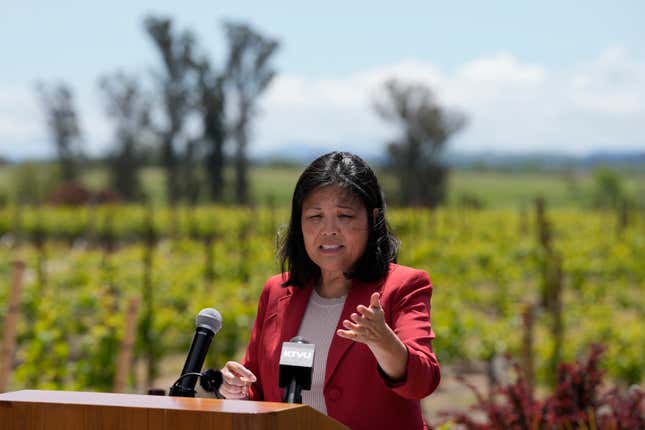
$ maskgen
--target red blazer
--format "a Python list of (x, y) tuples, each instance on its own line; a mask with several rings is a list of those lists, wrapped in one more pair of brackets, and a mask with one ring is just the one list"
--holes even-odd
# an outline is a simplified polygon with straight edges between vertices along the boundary
[[(379, 290), (386, 321), (406, 346), (408, 353), (407, 371), (403, 381), (392, 383), (380, 369), (372, 353), (365, 345), (334, 335), (327, 358), (324, 392), (328, 415), (355, 430), (366, 429), (426, 429), (419, 400), (432, 393), (439, 383), (440, 373), (438, 361), (431, 347), (431, 341), (435, 336), (430, 325), (430, 301), (432, 289), (428, 275), (422, 271), (391, 263), (387, 278), (376, 283), (353, 282), (336, 329), (343, 328), (341, 324), (361, 304), (368, 306), (371, 294)], [(250, 390), (250, 399), (281, 402), (283, 390), (278, 387), (279, 364), (282, 343), (296, 336), (313, 288), (281, 287), (283, 275), (275, 275), (268, 280), (260, 296), (258, 311), (244, 360), (242, 364), (258, 377)]]

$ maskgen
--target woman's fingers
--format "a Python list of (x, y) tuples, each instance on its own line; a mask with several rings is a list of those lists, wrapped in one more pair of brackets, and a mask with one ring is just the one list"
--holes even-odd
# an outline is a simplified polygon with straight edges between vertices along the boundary
[(387, 327), (384, 317), (380, 302), (380, 294), (376, 292), (371, 295), (369, 306), (359, 305), (356, 308), (356, 312), (351, 314), (348, 319), (343, 321), (342, 325), (346, 330), (338, 329), (337, 333), (339, 336), (359, 342), (370, 344), (378, 341), (382, 336)]
[(362, 305), (357, 305), (357, 310), (364, 318), (369, 319), (373, 319), (378, 318), (378, 314), (382, 314), (382, 309), (380, 303), (379, 297), (379, 293), (374, 293), (370, 299), (370, 303), (369, 307)]
[(226, 384), (222, 384), (219, 391), (221, 395), (228, 399), (245, 399), (248, 397), (248, 393), (247, 389), (243, 387), (239, 387), (231, 386)]
[(226, 368), (222, 369), (223, 382), (229, 385), (234, 386), (244, 386), (245, 384), (238, 375), (235, 374), (225, 367)]
[(225, 382), (231, 385), (240, 386), (244, 386), (257, 381), (257, 379), (254, 374), (239, 363), (232, 361), (228, 361), (222, 370), (222, 375)]
[(224, 391), (224, 390), (229, 393), (239, 393), (241, 392), (243, 387), (229, 384), (224, 381), (221, 387), (220, 386), (220, 391)]
[(355, 331), (351, 330), (343, 330), (339, 329), (336, 333), (341, 337), (346, 338), (352, 340), (357, 340), (358, 335)]
[(227, 367), (240, 377), (240, 378), (246, 382), (256, 382), (257, 378), (251, 371), (247, 369), (241, 364), (234, 361), (227, 362)]
[(372, 312), (371, 311), (371, 310), (363, 305), (358, 305), (356, 309), (359, 314), (364, 317), (369, 317)]
[(381, 309), (380, 298), (380, 294), (377, 292), (376, 292), (372, 294), (370, 298), (370, 308), (375, 309)]
[(343, 325), (346, 329), (351, 330), (355, 330), (359, 329), (360, 326), (359, 325), (348, 320), (344, 320), (343, 323)]
[(257, 380), (254, 374), (239, 363), (229, 360), (221, 370), (223, 379), (223, 382), (219, 390), (222, 395), (226, 398), (239, 399), (243, 399), (248, 397), (248, 389), (249, 385)]

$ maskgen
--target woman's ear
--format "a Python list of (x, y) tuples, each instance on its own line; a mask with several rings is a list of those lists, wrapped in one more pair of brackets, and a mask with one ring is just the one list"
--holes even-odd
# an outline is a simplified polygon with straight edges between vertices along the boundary
[(376, 225), (377, 220), (379, 212), (379, 210), (378, 208), (374, 208), (372, 212), (373, 218), (373, 225)]

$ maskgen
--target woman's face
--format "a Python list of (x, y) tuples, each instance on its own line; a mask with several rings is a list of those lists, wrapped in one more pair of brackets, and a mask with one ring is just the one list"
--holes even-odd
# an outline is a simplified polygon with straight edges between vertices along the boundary
[(368, 240), (368, 225), (366, 209), (361, 200), (352, 196), (338, 186), (332, 185), (312, 190), (303, 201), (301, 223), (306, 251), (311, 260), (319, 266), (322, 272), (348, 272), (363, 254)]

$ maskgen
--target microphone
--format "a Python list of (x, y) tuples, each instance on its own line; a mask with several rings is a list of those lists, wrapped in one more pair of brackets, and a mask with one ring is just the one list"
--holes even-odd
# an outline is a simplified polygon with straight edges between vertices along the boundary
[(222, 323), (222, 318), (220, 313), (216, 310), (212, 308), (205, 308), (200, 311), (196, 318), (196, 329), (186, 361), (180, 376), (170, 389), (169, 395), (181, 397), (194, 397), (196, 392), (194, 389), (198, 379), (201, 375), (201, 369), (213, 336), (221, 329)]
[(301, 389), (311, 390), (315, 345), (308, 342), (300, 336), (296, 336), (289, 342), (283, 342), (279, 366), (279, 388), (285, 388), (282, 401), (288, 403), (302, 403)]

